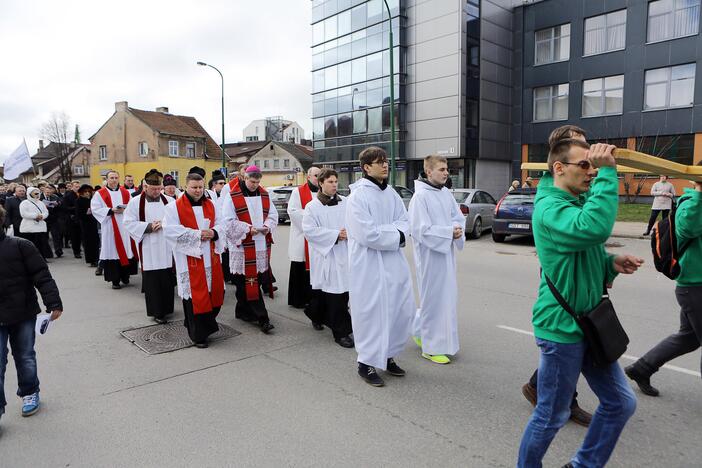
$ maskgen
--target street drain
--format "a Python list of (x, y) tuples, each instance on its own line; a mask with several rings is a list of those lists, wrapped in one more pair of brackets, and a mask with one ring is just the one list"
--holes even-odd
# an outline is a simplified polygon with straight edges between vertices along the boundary
[[(190, 339), (181, 319), (165, 324), (160, 324), (125, 330), (120, 334), (127, 339), (147, 354), (153, 355), (170, 352), (192, 346), (194, 344)], [(229, 326), (218, 323), (219, 327), (219, 331), (209, 337), (209, 341), (217, 341), (227, 339), (241, 334), (240, 332)]]

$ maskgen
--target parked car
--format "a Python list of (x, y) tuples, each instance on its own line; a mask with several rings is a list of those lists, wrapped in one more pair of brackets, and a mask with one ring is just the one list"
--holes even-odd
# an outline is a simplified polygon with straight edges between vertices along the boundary
[(530, 189), (517, 189), (511, 192), (506, 193), (500, 200), (495, 209), (495, 218), (493, 222), (492, 237), (495, 242), (504, 242), (507, 236), (514, 235), (532, 235), (532, 218), (536, 189), (528, 188)]
[(496, 205), (497, 203), (493, 197), (485, 191), (478, 189), (453, 189), (451, 191), (461, 211), (466, 217), (464, 232), (467, 238), (478, 239), (486, 229), (492, 229)]
[(270, 198), (274, 205), (278, 213), (279, 223), (283, 223), (290, 220), (287, 212), (288, 204), (292, 191), (297, 187), (276, 186), (278, 187), (268, 187), (267, 190), (269, 192)]

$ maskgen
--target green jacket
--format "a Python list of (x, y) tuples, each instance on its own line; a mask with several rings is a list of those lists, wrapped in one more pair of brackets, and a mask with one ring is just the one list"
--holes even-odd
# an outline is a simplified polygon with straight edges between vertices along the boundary
[[(544, 274), (548, 275), (560, 293), (577, 314), (589, 313), (601, 300), (605, 281), (610, 284), (617, 275), (613, 265), (613, 256), (606, 254), (604, 245), (612, 232), (618, 211), (618, 180), (615, 168), (603, 167), (593, 182), (590, 192), (585, 196), (576, 197), (554, 186), (551, 175), (544, 176), (538, 185), (533, 216), (533, 231), (537, 252)], [(576, 322), (559, 304), (551, 292), (542, 274), (537, 301), (534, 306), (532, 321), (536, 337), (560, 343), (575, 343), (582, 340), (583, 334)]]
[(680, 204), (675, 216), (676, 226), (676, 235), (678, 239), (678, 245), (681, 246), (688, 242), (692, 241), (680, 260), (681, 273), (677, 279), (677, 285), (683, 287), (702, 286), (702, 193), (691, 189), (686, 189), (684, 194), (680, 198), (678, 202)]

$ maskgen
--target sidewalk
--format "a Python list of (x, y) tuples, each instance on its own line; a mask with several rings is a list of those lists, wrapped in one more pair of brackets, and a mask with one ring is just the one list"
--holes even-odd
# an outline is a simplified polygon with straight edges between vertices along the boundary
[(626, 238), (635, 239), (646, 239), (649, 238), (642, 235), (646, 231), (647, 225), (646, 223), (636, 222), (616, 222), (613, 230), (612, 237)]

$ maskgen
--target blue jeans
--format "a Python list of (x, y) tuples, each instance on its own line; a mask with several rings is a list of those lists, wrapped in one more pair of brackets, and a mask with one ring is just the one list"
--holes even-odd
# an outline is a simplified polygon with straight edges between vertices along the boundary
[(7, 344), (9, 340), (17, 372), (18, 386), (17, 396), (23, 397), (39, 391), (39, 382), (37, 372), (36, 354), (34, 349), (35, 337), (35, 325), (36, 319), (32, 318), (18, 323), (6, 326), (0, 326), (0, 414), (4, 413), (6, 402), (4, 390), (5, 373), (7, 365), (8, 349)]
[(537, 405), (527, 425), (521, 442), (517, 466), (526, 468), (541, 467), (543, 458), (551, 442), (560, 428), (566, 423), (570, 415), (570, 406), (580, 372), (584, 375), (590, 387), (601, 402), (594, 414), (583, 444), (570, 462), (576, 467), (601, 467), (606, 464), (627, 421), (633, 414), (636, 408), (636, 398), (619, 364), (615, 363), (605, 367), (594, 367), (587, 353), (587, 344), (583, 341), (573, 344), (563, 344), (536, 338), (541, 354), (540, 364), (538, 372), (538, 388)]

